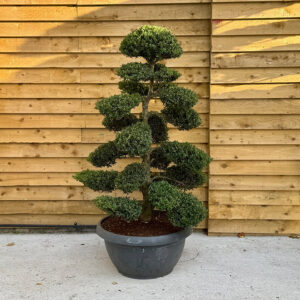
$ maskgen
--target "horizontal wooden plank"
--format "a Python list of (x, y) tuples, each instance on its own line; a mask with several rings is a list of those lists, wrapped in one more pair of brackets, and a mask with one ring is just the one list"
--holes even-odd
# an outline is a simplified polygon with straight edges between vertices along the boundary
[(217, 35), (269, 35), (292, 34), (299, 34), (300, 19), (266, 19), (244, 20), (240, 20), (236, 19), (234, 20), (212, 20), (212, 35), (216, 36)]
[[(1, 224), (6, 224), (11, 225), (15, 224), (34, 225), (50, 225), (74, 225), (76, 222), (76, 225), (95, 225), (106, 215), (97, 214), (99, 215), (85, 215), (81, 214), (75, 215), (59, 215), (55, 214), (51, 215), (40, 215), (20, 214), (15, 215), (0, 215), (1, 220)], [(196, 229), (203, 229), (207, 228), (207, 220), (204, 220), (197, 225)]]
[(284, 205), (286, 206), (272, 205), (218, 205), (210, 205), (209, 210), (209, 218), (214, 219), (246, 219), (246, 220), (250, 219), (261, 220), (265, 219), (272, 220), (300, 220), (300, 206), (292, 206)]
[[(93, 99), (83, 99), (85, 100), (77, 99), (2, 99), (0, 102), (0, 111), (2, 114), (7, 113), (7, 114), (18, 113), (39, 114), (43, 113), (64, 114), (68, 113), (73, 114), (77, 113), (92, 114), (98, 113), (100, 118), (99, 112), (95, 108), (95, 103), (99, 100)], [(193, 108), (200, 113), (209, 113), (209, 100), (201, 98), (196, 104)], [(162, 103), (157, 99), (154, 99), (150, 101), (149, 108), (151, 110), (161, 110), (163, 107)], [(131, 111), (138, 114), (141, 110), (140, 106)], [(202, 92), (204, 93), (205, 89), (203, 88)], [(198, 93), (199, 95), (199, 88)]]
[(295, 221), (261, 220), (209, 220), (209, 233), (223, 233), (227, 234), (240, 233), (242, 232), (248, 234), (269, 234), (282, 235), (299, 234), (300, 230), (300, 221)]
[(0, 187), (0, 200), (8, 201), (13, 200), (20, 200), (24, 201), (31, 200), (64, 200), (84, 200), (84, 187), (64, 186), (28, 186), (30, 187), (22, 186), (13, 187)]
[(222, 145), (210, 145), (210, 155), (216, 160), (300, 160), (300, 145), (246, 145), (240, 146), (232, 145), (228, 146)]
[(0, 143), (76, 143), (81, 142), (81, 129), (0, 129)]
[(255, 84), (233, 85), (211, 85), (211, 99), (244, 99), (246, 98), (251, 99), (274, 98), (300, 98), (300, 83), (295, 83), (293, 84)]
[(226, 175), (222, 176), (218, 176), (214, 175), (216, 176), (211, 176), (209, 184), (211, 190), (273, 190), (279, 190), (300, 191), (300, 176), (234, 176), (230, 176)]
[(211, 69), (211, 83), (217, 84), (222, 83), (228, 84), (239, 83), (291, 83), (295, 82), (296, 83), (300, 81), (300, 68), (246, 68), (244, 69)]
[(300, 191), (210, 191), (209, 196), (209, 204), (212, 205), (265, 205), (300, 205)]
[[(17, 144), (15, 143), (10, 143), (8, 144), (0, 144), (0, 157), (54, 157), (58, 158), (59, 157), (67, 158), (68, 157), (82, 157), (84, 158), (88, 156), (90, 152), (94, 151), (100, 144), (96, 144), (72, 143), (71, 144), (65, 143), (64, 144), (58, 143), (53, 144), (49, 143), (40, 144), (38, 143), (30, 143), (26, 144), (22, 143)], [(209, 150), (206, 144), (195, 144), (196, 147), (206, 152)]]
[(282, 36), (284, 35), (276, 36), (266, 36), (261, 35), (257, 36), (216, 36), (212, 38), (212, 52), (240, 52), (263, 51), (300, 51), (300, 36), (296, 35)]
[[(186, 132), (180, 131), (176, 129), (170, 129), (169, 132), (169, 140), (176, 140), (180, 142), (188, 142), (196, 144), (203, 143), (207, 143), (208, 139), (208, 133), (206, 129), (193, 129)], [(114, 134), (100, 129), (82, 129), (82, 142), (87, 143), (102, 143), (110, 141), (110, 140), (114, 139)], [(0, 137), (1, 135), (1, 130), (0, 132)], [(1, 142), (1, 137), (0, 140)]]
[(270, 161), (272, 160), (266, 161), (226, 161), (213, 161), (210, 165), (210, 175), (300, 175), (300, 161)]
[(177, 19), (181, 20), (190, 19), (205, 19), (209, 18), (210, 12), (208, 4), (199, 5), (197, 4), (185, 4), (184, 6), (176, 4), (167, 4), (169, 5), (157, 4), (159, 5), (127, 6), (108, 6), (110, 7), (100, 6), (91, 7), (85, 6), (59, 6), (59, 8), (50, 6), (2, 6), (0, 13), (0, 21), (72, 21), (76, 20), (89, 21), (97, 21), (110, 20), (114, 21), (133, 20), (164, 20)]
[[(115, 73), (116, 70), (112, 68), (103, 68), (99, 69), (91, 68), (84, 68), (76, 69), (71, 69), (0, 69), (0, 83), (117, 83), (121, 80)], [(208, 82), (209, 78), (209, 68), (195, 68), (177, 68), (175, 69), (183, 75), (175, 82), (182, 83), (195, 83)]]
[(276, 19), (285, 18), (293, 18), (300, 17), (300, 3), (282, 3), (284, 2), (277, 3), (269, 2), (260, 3), (252, 2), (250, 3), (215, 3), (213, 6), (212, 15), (212, 19), (257, 19), (278, 18)]
[(251, 68), (274, 67), (300, 67), (300, 52), (292, 51), (290, 52), (255, 52), (233, 53), (216, 53), (212, 54), (211, 63), (211, 68)]
[(120, 26), (120, 22), (116, 21), (82, 22), (20, 22), (16, 23), (12, 22), (2, 22), (0, 36), (7, 37), (79, 37), (81, 36), (86, 37), (101, 36), (110, 37), (117, 36), (117, 37), (126, 35), (132, 31), (144, 25), (158, 25), (166, 27), (176, 35), (208, 35), (210, 29), (209, 20), (188, 20), (182, 21), (178, 20), (174, 21), (153, 21), (145, 20), (143, 21), (130, 21), (122, 22), (122, 26)]
[(212, 100), (210, 103), (210, 108), (211, 114), (239, 114), (237, 115), (250, 114), (286, 114), (288, 115), (293, 114), (300, 114), (300, 100), (296, 99), (289, 99), (267, 100), (249, 100), (244, 99), (242, 100)]
[[(210, 115), (210, 128), (213, 129), (266, 129), (300, 129), (300, 115)], [(259, 110), (256, 112), (259, 113)]]
[[(52, 67), (59, 68), (86, 68), (90, 67), (97, 68), (114, 68), (119, 67), (123, 64), (134, 61), (139, 61), (143, 62), (143, 59), (135, 59), (129, 58), (121, 54), (111, 54), (107, 53), (97, 54), (85, 54), (80, 53), (76, 54), (51, 54), (46, 53), (40, 54), (0, 54), (0, 68), (48, 68)], [(209, 67), (209, 52), (190, 52), (188, 53), (184, 53), (180, 58), (164, 61), (168, 67)]]
[[(98, 113), (98, 114), (79, 114), (73, 115), (61, 114), (57, 115), (55, 114), (23, 115), (25, 114), (17, 115), (5, 115), (1, 116), (0, 121), (0, 128), (60, 128), (105, 128), (102, 122), (104, 117)], [(208, 114), (201, 114), (200, 117), (202, 121), (200, 128), (208, 128)], [(168, 124), (168, 128), (175, 128), (175, 126), (171, 124)]]
[[(45, 52), (56, 53), (109, 53), (120, 53), (119, 48), (123, 37), (56, 37), (58, 38), (50, 37), (39, 38), (0, 38), (0, 52), (13, 53), (41, 53)], [(205, 51), (209, 51), (209, 36), (185, 36), (183, 37), (178, 37), (178, 40), (185, 52), (190, 51), (190, 52)]]
[(233, 130), (212, 130), (210, 133), (210, 143), (213, 145), (230, 144), (235, 145), (239, 144), (244, 145), (252, 144), (255, 145), (259, 144), (266, 145), (270, 144), (274, 145), (283, 144), (285, 145), (300, 144), (300, 130)]

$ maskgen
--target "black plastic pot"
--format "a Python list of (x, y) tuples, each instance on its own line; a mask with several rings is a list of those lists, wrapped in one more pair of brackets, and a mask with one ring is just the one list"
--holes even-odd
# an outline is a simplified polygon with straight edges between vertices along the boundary
[(104, 239), (107, 251), (113, 263), (120, 273), (128, 277), (139, 279), (147, 279), (161, 277), (171, 273), (174, 267), (177, 263), (182, 253), (185, 242), (185, 238), (189, 236), (192, 232), (192, 228), (190, 227), (175, 233), (164, 235), (147, 237), (129, 236), (115, 234), (106, 230), (102, 226), (102, 222), (107, 218), (105, 218), (98, 223), (96, 233)]

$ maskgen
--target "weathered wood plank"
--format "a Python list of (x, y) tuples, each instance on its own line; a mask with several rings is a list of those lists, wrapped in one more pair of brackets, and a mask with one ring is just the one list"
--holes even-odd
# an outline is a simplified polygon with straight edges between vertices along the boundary
[(212, 68), (251, 68), (274, 67), (300, 67), (300, 52), (293, 51), (289, 52), (280, 51), (282, 52), (253, 52), (231, 53), (216, 53), (212, 54), (212, 59), (211, 64)]
[(252, 114), (254, 115), (258, 113), (261, 114), (288, 114), (286, 115), (295, 114), (300, 114), (300, 100), (296, 99), (256, 100), (258, 99), (253, 100), (243, 99), (241, 100), (212, 100), (210, 103), (210, 108), (211, 114), (236, 114), (241, 115), (248, 114)]
[[(254, 129), (277, 129), (281, 130), (288, 129), (300, 129), (300, 115), (211, 115), (210, 120), (210, 129), (243, 129), (247, 130)], [(256, 112), (259, 113), (259, 111)]]
[(138, 21), (129, 21), (123, 22), (121, 27), (119, 21), (112, 21), (86, 22), (9, 22), (2, 22), (1, 27), (0, 36), (7, 37), (85, 37), (101, 36), (104, 37), (124, 36), (136, 29), (144, 25), (158, 25), (166, 27), (177, 35), (209, 35), (210, 29), (210, 24), (209, 20), (187, 20), (183, 21), (179, 20), (175, 20), (167, 21), (169, 20), (152, 21), (148, 20)]
[(300, 98), (300, 83), (289, 84), (285, 84), (255, 84), (233, 85), (211, 85), (211, 99), (242, 99), (246, 98), (251, 99), (274, 98)]
[(276, 3), (269, 2), (261, 3), (252, 2), (250, 3), (215, 3), (212, 13), (212, 19), (261, 19), (274, 18), (278, 19), (285, 18), (295, 18), (300, 17), (300, 3), (282, 3), (284, 2)]
[(209, 220), (209, 233), (225, 233), (229, 234), (242, 232), (248, 234), (268, 234), (283, 235), (298, 234), (300, 231), (300, 221), (289, 221), (267, 220)]
[[(26, 54), (12, 53), (14, 54), (0, 54), (0, 68), (49, 68), (53, 67), (58, 68), (87, 68), (91, 67), (96, 68), (116, 68), (123, 64), (134, 61), (143, 62), (143, 59), (135, 59), (129, 58), (121, 54), (112, 54), (106, 53), (96, 54), (92, 53), (86, 54), (87, 53), (57, 54), (48, 53), (38, 54), (34, 53)], [(179, 59), (172, 59), (165, 62), (168, 67), (209, 67), (209, 56), (208, 52), (190, 52), (183, 54)]]
[(215, 175), (210, 178), (210, 189), (213, 190), (276, 190), (299, 191), (300, 189), (300, 176), (233, 176), (219, 176)]
[(290, 206), (286, 205), (282, 206), (276, 205), (250, 205), (210, 205), (209, 210), (209, 218), (214, 219), (224, 219), (228, 220), (235, 219), (250, 219), (261, 220), (265, 219), (286, 220), (300, 220), (300, 206)]
[(230, 146), (224, 145), (210, 145), (210, 155), (216, 160), (300, 160), (300, 145), (245, 145), (241, 146), (231, 145)]
[(102, 6), (93, 7), (83, 6), (61, 6), (57, 7), (47, 6), (3, 6), (0, 11), (0, 21), (72, 21), (76, 20), (89, 21), (97, 21), (112, 20), (116, 21), (131, 20), (163, 20), (176, 19), (180, 20), (199, 19), (207, 19), (210, 13), (208, 4), (199, 5), (197, 4), (185, 4), (184, 9), (182, 5), (174, 4), (175, 5), (168, 4), (170, 5), (157, 4), (159, 5), (127, 6), (112, 6), (108, 7)]
[(272, 160), (266, 161), (226, 161), (222, 160), (220, 161), (213, 161), (210, 165), (210, 174), (213, 175), (274, 175), (299, 175), (300, 171), (300, 161), (270, 161)]
[(233, 20), (212, 20), (212, 35), (246, 35), (270, 35), (293, 34), (299, 34), (300, 19), (267, 19), (245, 20), (241, 20), (235, 19)]
[[(118, 83), (120, 79), (115, 72), (116, 70), (112, 68), (82, 68), (78, 69), (71, 68), (73, 69), (0, 69), (0, 83)], [(195, 83), (208, 82), (209, 78), (209, 68), (191, 68), (177, 68), (175, 69), (183, 75), (175, 82), (182, 83)]]
[(212, 145), (217, 145), (230, 144), (235, 145), (239, 144), (244, 145), (255, 145), (259, 144), (266, 145), (274, 145), (283, 144), (285, 145), (300, 144), (300, 130), (212, 130), (210, 133), (210, 141)]
[(265, 36), (261, 35), (259, 36), (216, 36), (212, 38), (212, 52), (240, 52), (263, 51), (275, 51), (273, 52), (282, 51), (300, 51), (300, 36), (298, 35), (282, 36), (284, 35), (271, 36), (269, 35)]
[(0, 143), (60, 143), (76, 143), (81, 142), (81, 129), (0, 129)]
[[(42, 52), (60, 53), (64, 52), (69, 53), (120, 53), (119, 48), (123, 37), (59, 37), (55, 38), (53, 37), (46, 37), (40, 38), (0, 38), (0, 52), (11, 53), (44, 53)], [(178, 37), (178, 40), (185, 52), (209, 51), (210, 47), (209, 42), (209, 37), (204, 36), (200, 36), (196, 38), (193, 36), (186, 36), (182, 37)]]
[(300, 191), (214, 191), (209, 192), (209, 201), (210, 205), (263, 205), (300, 205)]

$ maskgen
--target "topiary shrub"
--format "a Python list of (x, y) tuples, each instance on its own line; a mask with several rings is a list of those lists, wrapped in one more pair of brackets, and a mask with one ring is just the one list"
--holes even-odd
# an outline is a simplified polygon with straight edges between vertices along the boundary
[[(206, 181), (206, 177), (201, 170), (210, 163), (211, 158), (203, 151), (188, 143), (180, 143), (176, 141), (168, 141), (168, 132), (167, 123), (171, 123), (180, 130), (187, 130), (198, 127), (201, 123), (200, 117), (193, 107), (198, 101), (197, 95), (191, 90), (178, 86), (173, 82), (179, 77), (180, 73), (158, 62), (164, 59), (175, 58), (179, 57), (183, 51), (176, 38), (165, 28), (157, 26), (143, 26), (125, 37), (120, 46), (120, 51), (130, 57), (141, 57), (145, 59), (145, 63), (132, 62), (122, 65), (116, 72), (123, 79), (119, 83), (121, 94), (102, 99), (96, 104), (96, 108), (104, 115), (103, 125), (110, 130), (117, 131), (115, 140), (100, 146), (89, 155), (88, 161), (97, 167), (110, 167), (115, 164), (117, 159), (122, 159), (126, 157), (140, 157), (141, 161), (127, 165), (122, 172), (112, 171), (98, 171), (84, 170), (73, 177), (92, 190), (110, 192), (117, 189), (127, 194), (138, 190), (142, 192), (143, 198), (142, 202), (126, 197), (99, 196), (94, 201), (95, 205), (109, 214), (119, 217), (129, 222), (133, 220), (150, 221), (154, 209), (164, 211), (173, 225), (184, 228), (197, 225), (206, 215), (206, 209), (202, 202), (186, 191), (198, 187)], [(164, 106), (161, 112), (149, 111), (149, 104), (152, 98), (159, 98)], [(141, 104), (143, 110), (138, 116), (130, 111)], [(161, 143), (155, 147), (150, 145)]]

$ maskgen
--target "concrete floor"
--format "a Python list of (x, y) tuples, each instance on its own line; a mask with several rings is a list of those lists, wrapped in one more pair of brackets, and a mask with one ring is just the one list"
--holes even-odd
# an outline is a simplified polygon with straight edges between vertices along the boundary
[(62, 300), (67, 299), (83, 300), (106, 299), (130, 300), (163, 299), (213, 300), (222, 299), (236, 300), (251, 299), (269, 299), (296, 300), (300, 299), (300, 239), (294, 239), (286, 237), (209, 237), (200, 233), (195, 233), (187, 239), (185, 250), (181, 259), (171, 275), (159, 279), (149, 280), (135, 280), (124, 277), (119, 274), (111, 263), (107, 255), (103, 240), (93, 233), (77, 234), (0, 234), (0, 300), (37, 299), (41, 300), (48, 299)]

